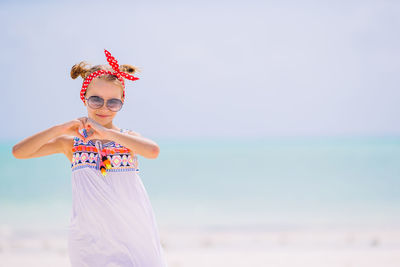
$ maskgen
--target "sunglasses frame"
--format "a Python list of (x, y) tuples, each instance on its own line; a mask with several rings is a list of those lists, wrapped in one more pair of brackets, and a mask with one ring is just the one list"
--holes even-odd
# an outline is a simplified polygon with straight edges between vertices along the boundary
[[(103, 107), (105, 104), (106, 106), (109, 110), (113, 112), (117, 112), (121, 110), (123, 106), (124, 102), (117, 98), (112, 98), (107, 100), (106, 102), (105, 99), (99, 96), (93, 95), (88, 98), (85, 97), (86, 101), (87, 99), (87, 104), (93, 109), (99, 109)], [(109, 101), (113, 99), (116, 99), (120, 101), (122, 103), (120, 109), (116, 111), (110, 109), (107, 104), (108, 104)], [(103, 102), (102, 106), (101, 106), (97, 108), (93, 107), (89, 104), (89, 100), (91, 97), (95, 97), (100, 98)]]

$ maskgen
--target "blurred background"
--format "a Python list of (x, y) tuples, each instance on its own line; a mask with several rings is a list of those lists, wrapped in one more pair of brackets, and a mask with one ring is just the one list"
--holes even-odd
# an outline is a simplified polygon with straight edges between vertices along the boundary
[(120, 127), (131, 129), (156, 142), (161, 150), (158, 159), (147, 159), (139, 156), (139, 174), (152, 201), (169, 267), (198, 266), (400, 266), (400, 125), (398, 121), (400, 42), (398, 35), (400, 4), (396, 1), (171, 1), (167, 2), (119, 1), (0, 1), (2, 102), (3, 126), (0, 135), (0, 266), (69, 266), (67, 244), (67, 228), (72, 209), (70, 162), (61, 154), (29, 159), (15, 159), (11, 152), (12, 146), (23, 139), (47, 128), (88, 114), (78, 95), (83, 79), (70, 79), (71, 66), (82, 61), (97, 64), (107, 64), (103, 49), (108, 49), (120, 64), (131, 64), (141, 69), (138, 82), (126, 81), (126, 103), (113, 122)]

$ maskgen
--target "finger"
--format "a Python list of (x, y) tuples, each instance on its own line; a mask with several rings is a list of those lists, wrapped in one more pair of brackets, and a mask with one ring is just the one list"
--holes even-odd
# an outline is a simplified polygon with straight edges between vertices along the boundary
[(79, 131), (81, 136), (84, 136), (83, 130), (85, 129), (83, 124), (80, 120), (79, 127)]
[(87, 117), (80, 117), (79, 119), (84, 125), (86, 123), (87, 119)]
[(85, 140), (84, 137), (85, 136), (81, 136), (83, 135), (79, 132), (79, 129), (77, 129), (77, 136), (80, 136), (81, 139)]
[(83, 128), (83, 120), (82, 122), (81, 118), (79, 118), (76, 120), (78, 124), (78, 128), (80, 129)]
[(85, 128), (84, 123), (80, 120), (79, 119), (79, 123), (78, 132), (79, 134), (83, 140), (86, 140), (87, 134), (87, 132)]

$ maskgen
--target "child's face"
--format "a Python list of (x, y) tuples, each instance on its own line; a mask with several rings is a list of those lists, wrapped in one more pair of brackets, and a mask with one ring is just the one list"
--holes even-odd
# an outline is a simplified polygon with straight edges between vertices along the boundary
[[(89, 107), (85, 99), (85, 105), (87, 108), (88, 113), (88, 117), (93, 119), (102, 125), (110, 124), (117, 113), (110, 110), (106, 107), (106, 101), (109, 99), (116, 98), (122, 100), (122, 87), (113, 82), (97, 78), (92, 80), (87, 89), (85, 98), (86, 96), (87, 100), (90, 96), (98, 96), (104, 99), (104, 106), (98, 109), (93, 109)], [(102, 114), (104, 116), (98, 116)]]

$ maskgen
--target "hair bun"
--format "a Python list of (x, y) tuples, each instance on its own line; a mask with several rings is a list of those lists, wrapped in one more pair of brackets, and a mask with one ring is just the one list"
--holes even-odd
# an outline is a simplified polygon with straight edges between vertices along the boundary
[(75, 64), (71, 69), (71, 75), (72, 79), (76, 79), (79, 75), (80, 76), (84, 79), (85, 79), (90, 70), (90, 68), (85, 67), (88, 65), (90, 65), (84, 61), (82, 61), (78, 64)]
[(122, 65), (120, 65), (119, 69), (120, 71), (128, 73), (133, 74), (137, 72), (140, 72), (140, 69), (137, 67), (132, 65), (126, 64)]

